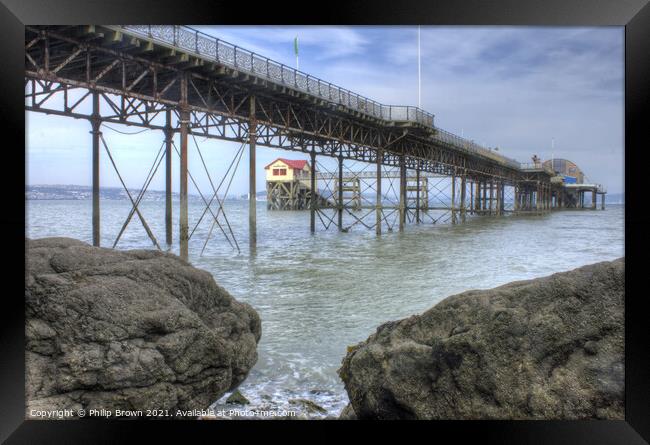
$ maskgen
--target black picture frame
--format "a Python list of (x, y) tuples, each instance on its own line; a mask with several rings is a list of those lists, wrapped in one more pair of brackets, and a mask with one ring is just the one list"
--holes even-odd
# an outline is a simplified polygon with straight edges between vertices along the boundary
[[(324, 439), (343, 440), (343, 429), (365, 429), (384, 435), (389, 429), (407, 429), (411, 438), (422, 434), (432, 440), (450, 440), (460, 443), (468, 439), (481, 443), (503, 443), (642, 444), (650, 440), (650, 327), (644, 307), (644, 260), (648, 252), (647, 231), (650, 220), (644, 213), (644, 203), (647, 198), (648, 137), (647, 112), (650, 101), (650, 7), (647, 0), (596, 0), (588, 2), (577, 0), (477, 0), (425, 2), (408, 0), (335, 3), (258, 4), (239, 2), (227, 2), (106, 0), (102, 2), (75, 0), (0, 0), (1, 57), (0, 74), (2, 88), (0, 114), (3, 127), (2, 159), (5, 209), (0, 215), (0, 226), (6, 253), (5, 258), (0, 351), (0, 413), (0, 438), (8, 443), (123, 443), (145, 429), (150, 443), (157, 437), (196, 440), (197, 433), (215, 439), (225, 433), (237, 433), (242, 441), (253, 428), (271, 432), (291, 430), (319, 429), (296, 437), (300, 440)], [(328, 421), (314, 422), (240, 422), (119, 421), (87, 420), (71, 422), (24, 420), (24, 241), (25, 231), (24, 170), (21, 166), (25, 162), (24, 105), (24, 24), (79, 24), (85, 23), (248, 24), (288, 23), (333, 24), (372, 24), (625, 26), (625, 187), (627, 204), (625, 208), (626, 293), (625, 300), (625, 421), (451, 421), (386, 423)]]

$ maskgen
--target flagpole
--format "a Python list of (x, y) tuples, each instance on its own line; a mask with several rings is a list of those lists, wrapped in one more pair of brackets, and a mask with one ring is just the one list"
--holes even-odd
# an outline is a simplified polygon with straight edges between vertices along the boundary
[(418, 108), (421, 108), (421, 54), (420, 33), (420, 25), (418, 25)]

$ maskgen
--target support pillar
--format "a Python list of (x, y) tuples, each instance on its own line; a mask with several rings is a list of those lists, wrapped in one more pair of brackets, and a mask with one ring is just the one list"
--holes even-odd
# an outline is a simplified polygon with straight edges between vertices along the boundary
[(382, 226), (382, 170), (383, 154), (382, 150), (377, 150), (376, 171), (376, 175), (377, 179), (376, 188), (376, 234), (381, 236)]
[(595, 210), (597, 206), (597, 196), (596, 191), (594, 188), (592, 191), (592, 204), (591, 206), (592, 210)]
[(256, 247), (257, 236), (256, 225), (256, 170), (256, 126), (257, 122), (256, 117), (256, 100), (254, 95), (251, 95), (250, 99), (249, 118), (249, 244), (251, 251), (254, 251)]
[(492, 215), (497, 212), (493, 211), (494, 203), (494, 181), (491, 179), (489, 183), (489, 214)]
[(483, 212), (483, 214), (485, 214), (487, 209), (487, 181), (483, 181), (483, 201), (481, 205), (481, 209)]
[(605, 210), (605, 195), (603, 192), (601, 195), (601, 210)]
[(406, 216), (406, 168), (404, 155), (400, 155), (400, 191), (399, 214), (399, 231), (403, 233), (404, 229)]
[(519, 187), (518, 183), (515, 183), (514, 188), (514, 209), (515, 213), (519, 211), (520, 207), (520, 194)]
[(313, 148), (310, 154), (311, 167), (310, 188), (310, 193), (311, 197), (310, 202), (310, 232), (315, 233), (316, 202), (318, 198), (316, 188), (316, 154)]
[(420, 172), (419, 168), (416, 168), (416, 204), (415, 208), (416, 224), (420, 224)]
[(451, 185), (451, 216), (452, 216), (451, 220), (452, 224), (456, 224), (456, 213), (455, 206), (456, 184), (456, 173), (454, 168), (454, 172), (451, 179), (452, 180)]
[(172, 153), (173, 131), (171, 124), (171, 109), (167, 109), (165, 113), (166, 121), (164, 132), (165, 138), (165, 217), (166, 245), (171, 246), (173, 241), (172, 230), (173, 230), (172, 223)]
[(338, 161), (338, 182), (339, 186), (337, 191), (338, 193), (337, 199), (338, 203), (337, 215), (338, 217), (337, 225), (338, 224), (339, 231), (343, 231), (343, 204), (344, 206), (343, 199), (343, 164), (344, 160), (341, 154), (339, 154)]
[(502, 214), (502, 189), (501, 182), (497, 180), (496, 185), (496, 214), (499, 216), (503, 215)]
[(179, 115), (180, 113), (180, 166), (179, 173), (180, 187), (179, 232), (180, 254), (181, 259), (188, 261), (188, 241), (189, 239), (188, 232), (188, 138), (190, 113), (187, 105), (188, 82), (187, 74), (183, 74), (181, 78), (180, 87), (180, 91), (181, 97)]
[(466, 194), (466, 176), (464, 171), (461, 177), (461, 187), (460, 202), (461, 218), (461, 222), (465, 223), (466, 219), (466, 206), (465, 202)]
[(473, 200), (474, 192), (474, 186), (472, 181), (470, 177), (468, 182), (469, 190), (469, 213), (472, 214), (474, 199)]
[(101, 123), (99, 109), (99, 93), (93, 90), (92, 97), (92, 105), (93, 109), (91, 119), (92, 133), (92, 230), (93, 246), (100, 247), (100, 183), (99, 173), (100, 157), (100, 137), (101, 133), (100, 128)]

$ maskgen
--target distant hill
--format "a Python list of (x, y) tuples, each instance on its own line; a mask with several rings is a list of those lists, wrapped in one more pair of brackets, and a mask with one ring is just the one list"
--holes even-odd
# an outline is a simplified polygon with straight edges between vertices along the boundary
[[(28, 185), (25, 190), (25, 196), (27, 200), (88, 200), (92, 199), (92, 187), (88, 186), (74, 185)], [(105, 200), (129, 200), (128, 196), (123, 188), (115, 187), (100, 187), (100, 199)], [(141, 201), (165, 201), (165, 192), (157, 190), (148, 190)], [(188, 194), (188, 199), (202, 201), (199, 194)], [(201, 192), (203, 192), (205, 198), (209, 200), (213, 192), (209, 189)], [(136, 198), (139, 191), (138, 189), (128, 189), (134, 199)], [(172, 193), (172, 200), (179, 200), (179, 193)], [(227, 200), (235, 200), (239, 198), (234, 196), (229, 196)]]

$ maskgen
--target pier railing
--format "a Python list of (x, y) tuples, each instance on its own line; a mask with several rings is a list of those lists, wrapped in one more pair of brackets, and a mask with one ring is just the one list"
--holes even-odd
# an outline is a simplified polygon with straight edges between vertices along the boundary
[(390, 121), (410, 121), (433, 127), (434, 115), (419, 108), (410, 106), (385, 105), (323, 80), (268, 58), (186, 26), (178, 25), (120, 25), (120, 29), (158, 42), (180, 48), (199, 57), (261, 77), (294, 89), (302, 91), (329, 101), (375, 117)]
[(321, 98), (331, 103), (338, 104), (373, 117), (389, 121), (401, 121), (418, 123), (436, 130), (434, 138), (460, 149), (487, 157), (499, 163), (518, 169), (519, 163), (473, 142), (434, 126), (434, 115), (417, 107), (383, 104), (273, 60), (184, 25), (120, 25), (107, 27), (148, 39), (173, 48), (180, 48), (198, 57), (224, 65)]
[(439, 128), (436, 128), (436, 133), (433, 138), (473, 153), (476, 153), (494, 160), (500, 163), (505, 164), (511, 167), (518, 169), (520, 168), (520, 163), (515, 160), (496, 153), (494, 151), (477, 144), (471, 141)]

